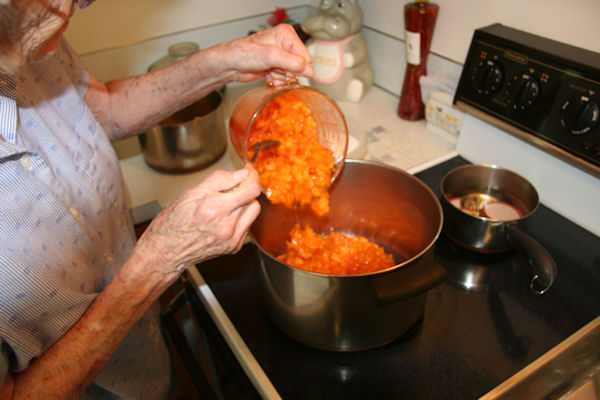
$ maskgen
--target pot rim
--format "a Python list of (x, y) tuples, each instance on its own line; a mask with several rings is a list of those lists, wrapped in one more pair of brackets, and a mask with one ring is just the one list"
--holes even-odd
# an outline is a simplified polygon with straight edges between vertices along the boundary
[(383, 167), (406, 176), (426, 190), (435, 204), (439, 214), (438, 226), (434, 235), (427, 245), (412, 257), (404, 261), (386, 269), (360, 274), (326, 274), (302, 269), (291, 265), (279, 260), (264, 249), (256, 241), (251, 231), (249, 233), (252, 242), (259, 250), (263, 254), (269, 257), (287, 268), (297, 272), (305, 273), (309, 275), (340, 279), (355, 279), (367, 277), (373, 277), (390, 273), (402, 268), (406, 268), (427, 254), (432, 248), (437, 241), (442, 231), (444, 218), (443, 209), (439, 200), (431, 188), (418, 178), (402, 169), (379, 162), (370, 160), (346, 159), (346, 164), (363, 164)]

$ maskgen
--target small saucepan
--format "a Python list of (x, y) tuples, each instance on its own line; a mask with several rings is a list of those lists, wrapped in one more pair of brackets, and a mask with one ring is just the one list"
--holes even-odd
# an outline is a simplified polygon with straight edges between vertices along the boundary
[(526, 266), (531, 276), (530, 288), (534, 294), (543, 294), (550, 288), (557, 275), (557, 267), (552, 257), (545, 248), (520, 228), (526, 228), (530, 217), (536, 210), (539, 204), (538, 193), (531, 183), (515, 172), (492, 165), (462, 165), (447, 173), (441, 181), (441, 203), (444, 214), (444, 232), (458, 244), (472, 251), (490, 253), (507, 251), (513, 249), (527, 258)]

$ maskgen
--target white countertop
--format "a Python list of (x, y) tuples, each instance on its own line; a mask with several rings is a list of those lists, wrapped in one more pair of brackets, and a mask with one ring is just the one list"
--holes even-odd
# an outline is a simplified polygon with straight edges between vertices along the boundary
[[(337, 102), (347, 120), (351, 136), (367, 138), (367, 152), (363, 159), (379, 161), (413, 173), (456, 155), (455, 148), (456, 142), (452, 136), (436, 133), (427, 129), (425, 121), (411, 122), (400, 119), (396, 113), (398, 98), (376, 87), (373, 87), (359, 103)], [(120, 161), (125, 182), (128, 205), (132, 209), (156, 201), (164, 208), (172, 202), (187, 188), (200, 182), (213, 171), (217, 169), (232, 170), (241, 166), (241, 162), (230, 145), (225, 154), (216, 162), (203, 170), (187, 174), (174, 175), (162, 173), (151, 169), (145, 162), (141, 154)], [(229, 116), (233, 106), (242, 93), (253, 85), (234, 84), (227, 87), (224, 106), (224, 115)]]

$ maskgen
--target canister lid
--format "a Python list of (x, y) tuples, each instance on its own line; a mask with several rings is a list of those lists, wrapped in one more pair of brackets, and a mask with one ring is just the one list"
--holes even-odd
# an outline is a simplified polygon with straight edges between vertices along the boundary
[(199, 46), (193, 42), (182, 42), (171, 45), (168, 49), (168, 55), (151, 64), (147, 71), (151, 72), (169, 66), (182, 59), (194, 53), (199, 50)]

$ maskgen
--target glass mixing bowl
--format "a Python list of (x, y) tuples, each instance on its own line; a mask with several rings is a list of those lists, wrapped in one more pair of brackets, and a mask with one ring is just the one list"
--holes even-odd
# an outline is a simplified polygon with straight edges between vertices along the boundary
[(254, 152), (248, 146), (250, 132), (257, 117), (266, 106), (277, 97), (287, 93), (291, 93), (309, 108), (317, 125), (319, 143), (332, 151), (334, 159), (334, 169), (331, 182), (335, 180), (342, 170), (346, 155), (348, 143), (348, 130), (346, 120), (343, 114), (335, 102), (322, 92), (312, 87), (300, 85), (294, 78), (287, 84), (280, 87), (266, 86), (253, 89), (248, 92), (239, 99), (232, 112), (229, 123), (229, 132), (231, 141), (238, 155), (244, 163), (250, 162)]

